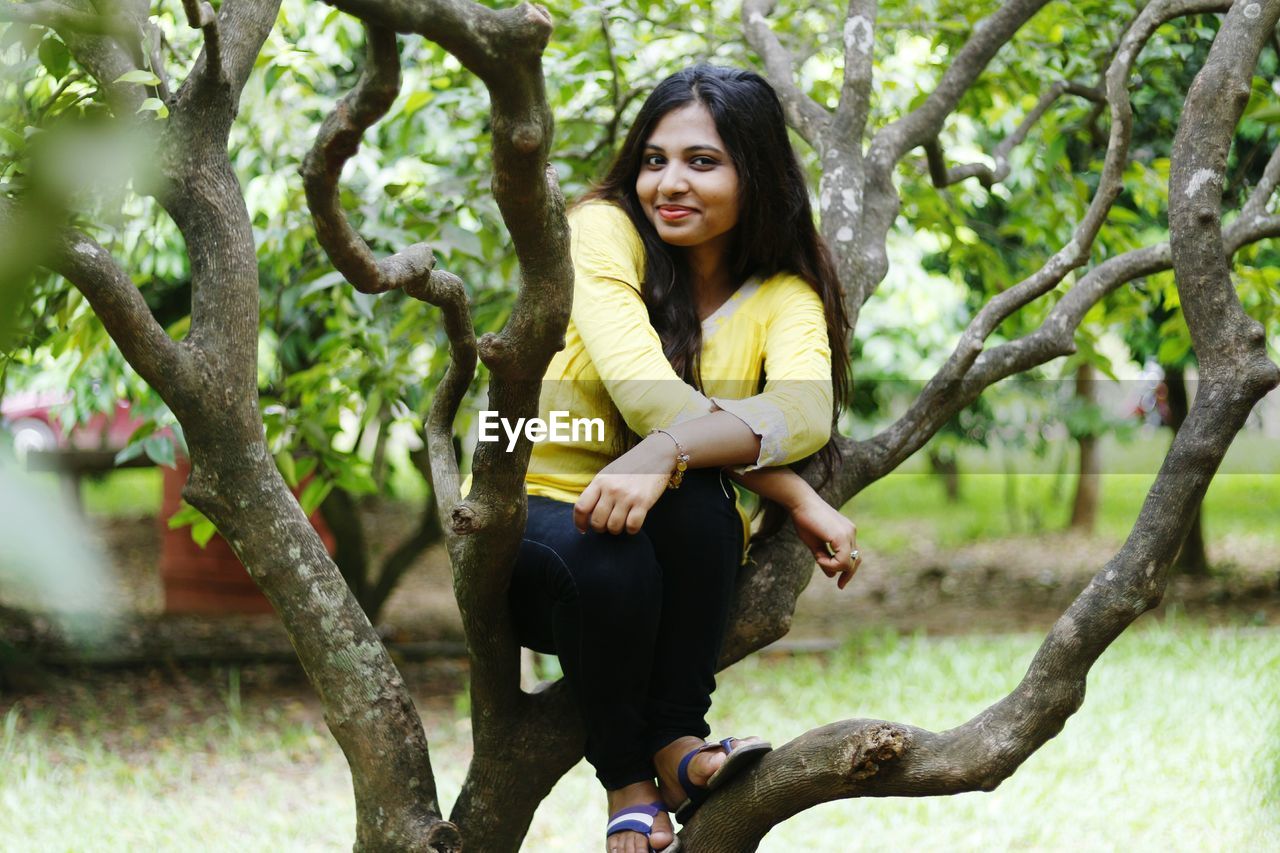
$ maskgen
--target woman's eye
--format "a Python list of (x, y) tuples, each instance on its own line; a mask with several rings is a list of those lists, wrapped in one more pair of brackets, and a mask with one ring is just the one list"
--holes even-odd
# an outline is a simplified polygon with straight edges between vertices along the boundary
[(644, 159), (644, 165), (652, 167), (656, 166), (660, 166), (665, 163), (665, 159), (660, 155), (652, 154), (646, 156)]
[(693, 166), (707, 168), (716, 166), (717, 162), (712, 158), (705, 156), (694, 157), (690, 162)]

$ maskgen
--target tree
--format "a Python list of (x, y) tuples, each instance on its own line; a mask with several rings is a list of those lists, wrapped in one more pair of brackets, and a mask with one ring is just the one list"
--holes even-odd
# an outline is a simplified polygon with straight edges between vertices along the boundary
[[(335, 0), (334, 6), (366, 24), (366, 57), (359, 81), (322, 124), (301, 176), (318, 238), (333, 265), (359, 293), (403, 292), (440, 309), (451, 356), (426, 418), (430, 465), (471, 659), (474, 759), (448, 821), (439, 809), (425, 735), (398, 673), (268, 453), (257, 397), (258, 268), (253, 232), (227, 143), (243, 87), (277, 15), (280, 0), (183, 1), (188, 24), (203, 33), (203, 47), (176, 92), (154, 72), (145, 3), (129, 0), (105, 17), (92, 4), (38, 1), (3, 6), (0, 15), (56, 30), (78, 66), (100, 83), (115, 119), (135, 129), (157, 171), (138, 187), (155, 197), (181, 233), (191, 260), (191, 329), (178, 341), (159, 325), (127, 272), (104, 246), (66, 220), (64, 196), (42, 191), (33, 171), (29, 191), (11, 189), (0, 204), (0, 232), (11, 236), (38, 223), (35, 260), (65, 276), (85, 295), (119, 349), (182, 423), (194, 468), (184, 494), (225, 535), (280, 614), (352, 770), (359, 849), (511, 850), (517, 848), (538, 802), (581, 756), (581, 732), (563, 684), (521, 692), (515, 640), (505, 615), (505, 589), (524, 519), (522, 479), (531, 446), (523, 440), (512, 454), (482, 443), (474, 456), (474, 485), (464, 501), (453, 440), (455, 418), (480, 359), (489, 369), (489, 405), (510, 418), (534, 415), (538, 381), (566, 326), (571, 288), (564, 206), (549, 159), (553, 139), (541, 58), (553, 24), (541, 7), (491, 10), (466, 0)], [(679, 834), (682, 848), (696, 850), (751, 850), (772, 825), (820, 802), (855, 796), (938, 795), (995, 787), (1061, 728), (1082, 702), (1088, 669), (1116, 636), (1160, 599), (1180, 538), (1235, 434), (1259, 399), (1280, 381), (1260, 324), (1246, 315), (1231, 285), (1229, 260), (1241, 247), (1280, 234), (1280, 217), (1266, 211), (1280, 174), (1280, 154), (1274, 154), (1239, 214), (1224, 230), (1221, 209), (1232, 134), (1250, 98), (1253, 71), (1280, 15), (1280, 0), (1155, 0), (1136, 15), (1102, 61), (1102, 85), (1054, 80), (987, 163), (947, 166), (942, 131), (994, 57), (1020, 33), (1055, 24), (1037, 16), (1045, 0), (1013, 0), (961, 31), (946, 31), (942, 76), (916, 103), (890, 104), (873, 118), (873, 51), (899, 8), (852, 0), (841, 29), (842, 83), (822, 104), (796, 82), (795, 58), (769, 24), (770, 0), (745, 0), (744, 25), (797, 130), (820, 156), (822, 228), (838, 253), (850, 316), (856, 318), (889, 270), (885, 242), (902, 205), (894, 175), (913, 149), (925, 148), (931, 180), (940, 187), (975, 178), (992, 188), (1011, 176), (1013, 153), (1057, 99), (1068, 93), (1105, 106), (1111, 118), (1105, 162), (1068, 242), (1015, 285), (998, 280), (941, 368), (897, 422), (865, 441), (836, 437), (846, 460), (824, 495), (838, 505), (899, 465), (990, 384), (1072, 352), (1077, 326), (1099, 299), (1135, 278), (1172, 268), (1201, 371), (1201, 387), (1127, 541), (1055, 624), (1017, 689), (970, 721), (939, 734), (884, 720), (847, 720), (818, 728), (768, 754), (747, 777), (719, 792)], [(401, 60), (395, 33), (419, 33), (444, 47), (485, 84), (491, 97), (492, 191), (519, 261), (520, 294), (500, 331), (476, 336), (464, 284), (421, 242), (379, 259), (348, 220), (338, 184), (343, 165), (397, 98)], [(1170, 240), (1093, 260), (1091, 251), (1121, 187), (1131, 134), (1130, 69), (1143, 47), (1167, 21), (1225, 11), (1210, 53), (1187, 95), (1173, 150), (1169, 184)], [(723, 662), (727, 666), (785, 633), (798, 595), (813, 572), (809, 553), (785, 532), (764, 543), (741, 579)], [(988, 347), (993, 332), (1052, 292), (1057, 298), (1029, 330)]]

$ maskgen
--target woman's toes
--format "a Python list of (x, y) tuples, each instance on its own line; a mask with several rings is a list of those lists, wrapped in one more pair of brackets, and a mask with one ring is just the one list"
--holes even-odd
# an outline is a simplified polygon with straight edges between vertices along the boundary
[(655, 818), (649, 841), (650, 846), (655, 850), (660, 851), (669, 846), (674, 840), (673, 826), (667, 812), (659, 812)]

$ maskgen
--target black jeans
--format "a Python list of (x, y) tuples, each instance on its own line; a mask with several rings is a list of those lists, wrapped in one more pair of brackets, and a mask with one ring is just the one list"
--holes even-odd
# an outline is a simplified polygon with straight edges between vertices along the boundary
[(653, 753), (683, 735), (708, 736), (705, 717), (715, 685), (714, 671), (726, 628), (744, 535), (731, 488), (716, 468), (687, 471), (681, 488), (663, 493), (638, 534), (579, 533), (573, 525), (572, 504), (531, 495), (528, 518), (510, 590), (511, 611), (521, 645), (557, 656), (583, 716), (587, 733), (585, 755), (607, 790), (654, 778)]

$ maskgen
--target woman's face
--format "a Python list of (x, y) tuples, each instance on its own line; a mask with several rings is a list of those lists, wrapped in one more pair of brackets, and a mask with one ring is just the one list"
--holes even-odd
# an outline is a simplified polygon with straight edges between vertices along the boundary
[(724, 244), (739, 218), (739, 184), (737, 170), (707, 108), (696, 101), (668, 113), (659, 120), (644, 146), (640, 170), (636, 180), (636, 191), (644, 213), (653, 224), (660, 238), (669, 244), (687, 247)]

